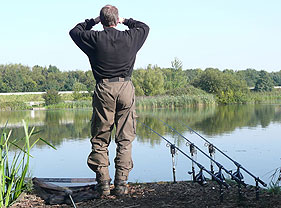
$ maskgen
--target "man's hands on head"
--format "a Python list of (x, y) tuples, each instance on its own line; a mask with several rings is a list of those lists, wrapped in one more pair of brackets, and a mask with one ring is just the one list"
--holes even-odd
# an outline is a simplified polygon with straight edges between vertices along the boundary
[(99, 16), (94, 19), (94, 20), (97, 25), (100, 21), (100, 17)]
[[(125, 19), (126, 18), (119, 17), (118, 22), (119, 24), (123, 24)], [(94, 19), (94, 20), (96, 24), (100, 23), (100, 17), (99, 16), (95, 18)]]
[(123, 23), (125, 19), (126, 18), (119, 17), (119, 22), (117, 23), (123, 24)]

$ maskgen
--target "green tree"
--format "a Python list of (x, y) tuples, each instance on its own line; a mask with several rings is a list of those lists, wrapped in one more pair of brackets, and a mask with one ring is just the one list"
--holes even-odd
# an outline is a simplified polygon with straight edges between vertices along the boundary
[(144, 96), (145, 94), (144, 85), (143, 87), (144, 79), (146, 71), (145, 69), (136, 69), (138, 70), (134, 70), (132, 76), (132, 80), (135, 88), (135, 92), (136, 96)]
[(139, 69), (134, 71), (133, 74), (133, 78), (132, 78), (135, 88), (136, 94), (137, 96), (141, 96), (145, 95), (148, 96), (159, 95), (164, 93), (164, 77), (162, 71), (158, 66), (154, 66), (148, 65), (146, 69)]
[(171, 62), (172, 68), (162, 69), (162, 70), (164, 77), (164, 87), (165, 91), (169, 91), (175, 89), (181, 88), (185, 86), (188, 82), (188, 78), (185, 73), (182, 69), (182, 62), (177, 58), (175, 58), (174, 61)]
[(86, 86), (88, 91), (90, 92), (94, 91), (96, 83), (95, 78), (94, 80), (93, 72), (90, 70), (89, 70), (85, 72), (85, 78), (84, 83)]
[(259, 92), (268, 91), (272, 91), (274, 86), (273, 83), (273, 81), (270, 76), (269, 73), (263, 70), (259, 72), (259, 78), (256, 83), (255, 86), (254, 90)]
[(182, 61), (180, 61), (176, 56), (172, 62), (171, 61), (172, 69), (175, 71), (182, 71), (183, 66)]
[(189, 79), (189, 82), (193, 82), (194, 79), (198, 77), (199, 77), (199, 76), (203, 71), (202, 69), (198, 68), (196, 69), (188, 69), (184, 71), (185, 75), (187, 78), (188, 81)]
[(147, 97), (148, 96), (160, 95), (164, 93), (164, 79), (163, 74), (160, 68), (156, 66), (152, 67), (149, 65), (146, 70), (146, 72), (144, 75), (143, 85), (144, 87), (144, 93)]
[(45, 105), (59, 104), (57, 103), (61, 102), (61, 97), (58, 92), (59, 91), (53, 90), (55, 89), (52, 89), (48, 90), (44, 95), (43, 93), (43, 98), (45, 102)]
[(248, 88), (245, 81), (244, 80), (240, 80), (234, 73), (224, 73), (220, 71), (217, 69), (208, 68), (202, 73), (201, 73), (199, 77), (195, 79), (192, 83), (193, 86), (200, 88), (209, 93), (214, 93), (217, 97), (218, 102), (225, 104), (232, 103), (244, 103), (247, 101), (247, 97), (245, 93), (249, 92), (248, 91)]
[(75, 82), (74, 86), (73, 87), (73, 91), (74, 91), (72, 95), (73, 99), (76, 100), (81, 100), (83, 98), (85, 93), (80, 92), (82, 91), (86, 91), (87, 89), (86, 85), (83, 84), (79, 82)]
[(271, 77), (273, 81), (275, 86), (281, 86), (281, 70), (278, 72), (274, 72), (270, 74)]
[(245, 70), (237, 71), (237, 73), (236, 73), (240, 78), (241, 79), (246, 81), (248, 87), (254, 87), (259, 77), (259, 72), (257, 70), (253, 69), (247, 69)]

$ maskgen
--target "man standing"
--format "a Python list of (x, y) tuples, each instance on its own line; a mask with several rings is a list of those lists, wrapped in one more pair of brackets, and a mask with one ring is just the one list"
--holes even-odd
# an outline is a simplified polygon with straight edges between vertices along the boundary
[[(135, 138), (136, 132), (135, 95), (135, 91), (131, 79), (133, 68), (137, 53), (144, 43), (149, 32), (149, 27), (142, 22), (130, 19), (119, 18), (118, 9), (111, 5), (105, 5), (100, 12), (100, 16), (94, 19), (86, 20), (82, 23), (77, 24), (70, 32), (70, 36), (79, 48), (88, 56), (94, 76), (96, 80), (96, 86), (93, 97), (93, 113), (91, 123), (91, 135), (92, 151), (88, 158), (88, 165), (96, 174), (96, 179), (98, 183), (97, 190), (100, 196), (105, 196), (110, 194), (110, 182), (111, 180), (108, 169), (109, 164), (108, 153), (108, 149), (111, 139), (111, 133), (115, 123), (116, 129), (115, 141), (117, 145), (115, 161), (114, 195), (122, 195), (128, 192), (126, 184), (130, 170), (134, 167), (131, 157), (132, 142)], [(118, 23), (128, 26), (129, 30), (121, 31), (115, 29)], [(100, 31), (91, 30), (91, 28), (100, 22), (103, 26), (104, 30)]]

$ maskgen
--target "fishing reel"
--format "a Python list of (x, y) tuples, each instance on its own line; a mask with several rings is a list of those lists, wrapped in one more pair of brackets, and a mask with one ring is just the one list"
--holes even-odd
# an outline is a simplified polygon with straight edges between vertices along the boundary
[[(239, 167), (238, 166), (237, 171), (236, 171), (232, 174), (241, 181), (239, 182), (243, 182), (243, 178), (244, 178), (241, 172)], [(235, 180), (235, 178), (233, 177), (230, 179)]]
[(201, 186), (205, 186), (207, 183), (205, 176), (203, 175), (203, 171), (201, 168), (198, 174), (196, 174), (195, 178), (195, 182), (199, 183)]
[(220, 170), (214, 174), (217, 178), (224, 182), (225, 182), (225, 178), (221, 170)]

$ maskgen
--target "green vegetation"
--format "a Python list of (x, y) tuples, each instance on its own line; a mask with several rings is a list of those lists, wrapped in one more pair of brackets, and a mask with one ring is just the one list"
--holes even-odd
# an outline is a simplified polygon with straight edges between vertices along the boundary
[(25, 110), (30, 109), (32, 108), (25, 103), (20, 101), (14, 101), (12, 102), (0, 102), (0, 110)]
[(273, 81), (270, 76), (268, 72), (264, 71), (261, 71), (259, 74), (259, 76), (257, 82), (256, 82), (254, 90), (260, 92), (272, 91), (274, 86)]
[(52, 105), (57, 104), (61, 102), (61, 96), (57, 93), (59, 92), (53, 89), (52, 89), (50, 90), (49, 90), (42, 96), (45, 101), (45, 105)]
[(157, 108), (169, 108), (184, 107), (200, 105), (206, 105), (215, 104), (215, 100), (213, 96), (211, 95), (199, 95), (201, 96), (195, 95), (183, 95), (181, 96), (165, 96), (157, 97), (145, 98), (141, 98), (141, 97), (137, 99), (136, 105), (138, 109)]
[(61, 102), (60, 103), (47, 106), (47, 109), (70, 109), (87, 108), (92, 108), (92, 101), (88, 100), (81, 100), (77, 101)]
[(277, 168), (271, 176), (271, 181), (269, 185), (269, 187), (267, 191), (272, 194), (275, 195), (280, 195), (281, 193), (281, 167), (279, 168)]
[[(179, 59), (175, 58), (171, 63), (171, 68), (161, 68), (156, 65), (155, 66), (149, 65), (145, 68), (137, 69), (133, 71), (132, 80), (135, 86), (136, 96), (141, 96), (137, 105), (142, 108), (161, 107), (167, 106), (171, 108), (205, 104), (233, 104), (256, 103), (280, 103), (281, 91), (273, 89), (273, 86), (281, 86), (281, 71), (269, 73), (265, 71), (257, 71), (254, 69), (249, 69), (238, 71), (227, 69), (222, 71), (214, 68), (208, 68), (204, 70), (198, 69), (189, 69), (183, 70), (182, 63)], [(52, 105), (51, 109), (57, 105), (58, 108), (86, 106), (79, 101), (86, 101), (90, 102), (95, 85), (95, 81), (91, 71), (74, 71), (62, 72), (56, 67), (51, 65), (48, 67), (35, 66), (31, 68), (20, 64), (11, 64), (7, 65), (0, 65), (0, 92), (28, 92), (32, 91), (37, 92), (74, 91), (74, 94), (61, 94), (61, 104), (58, 95), (47, 100), (47, 95), (25, 95), (21, 96), (17, 95), (0, 95), (0, 109), (5, 110), (11, 110), (26, 109), (30, 108), (27, 102), (34, 102), (41, 106), (44, 100), (47, 105)], [(65, 103), (65, 101), (74, 101), (80, 104), (73, 104)], [(23, 102), (17, 105), (13, 102)], [(86, 91), (89, 93), (81, 93), (81, 91)]]
[(218, 103), (226, 104), (241, 103), (247, 103), (246, 95), (248, 92), (248, 88), (245, 80), (240, 80), (237, 75), (227, 72), (223, 73), (221, 72), (217, 69), (207, 69), (203, 72), (197, 77), (192, 82), (193, 86), (197, 87), (209, 93), (216, 94)]
[(86, 72), (79, 70), (76, 71), (62, 72), (56, 67), (51, 65), (48, 67), (35, 66), (31, 68), (20, 64), (10, 64), (6, 65), (0, 65), (0, 92), (44, 92), (48, 90), (53, 89), (59, 91), (69, 91), (73, 90), (74, 84), (77, 82), (83, 83), (90, 91), (94, 89), (95, 81), (93, 75), (91, 71), (86, 71)]
[(260, 92), (255, 92), (255, 91), (248, 94), (248, 102), (246, 103), (253, 103), (258, 104), (256, 103), (263, 104), (268, 104), (281, 103), (281, 89), (276, 89), (269, 92), (264, 92), (266, 91)]
[[(34, 127), (28, 132), (28, 125), (23, 121), (24, 131), (25, 133), (25, 137), (18, 139), (11, 139), (11, 131), (8, 133), (4, 130), (1, 135), (0, 146), (0, 158), (1, 156), (0, 163), (0, 207), (7, 207), (20, 196), (21, 193), (27, 188), (26, 176), (28, 173), (30, 156), (30, 151), (35, 144), (39, 141), (42, 141), (48, 145), (54, 148), (54, 147), (44, 140), (40, 138), (36, 139), (36, 141), (32, 144), (30, 144), (30, 137), (34, 135)], [(11, 145), (15, 146), (19, 151), (15, 153), (13, 158), (9, 160), (9, 151)], [(23, 141), (23, 145), (18, 144)]]

